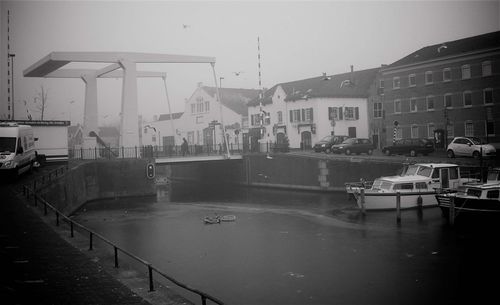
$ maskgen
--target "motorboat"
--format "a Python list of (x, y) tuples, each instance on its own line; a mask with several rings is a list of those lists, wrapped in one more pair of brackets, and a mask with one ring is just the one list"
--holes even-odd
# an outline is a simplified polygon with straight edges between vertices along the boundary
[(437, 206), (436, 194), (444, 192), (456, 192), (460, 186), (472, 182), (476, 182), (479, 180), (474, 178), (461, 176), (460, 168), (457, 164), (443, 163), (418, 163), (409, 165), (404, 170), (401, 175), (391, 176), (386, 176), (375, 179), (372, 183), (364, 184), (364, 182), (346, 183), (346, 191), (355, 197), (359, 209), (372, 210), (388, 210), (397, 208), (397, 198), (399, 193), (400, 207), (402, 209)]
[(462, 187), (460, 187), (456, 193), (448, 194), (436, 194), (435, 196), (442, 211), (444, 216), (449, 216), (450, 207), (453, 202), (454, 214), (457, 216), (462, 213), (467, 214), (483, 215), (487, 214), (494, 215), (500, 215), (500, 168), (493, 168), (488, 171), (487, 181), (484, 183), (475, 183), (467, 184)]

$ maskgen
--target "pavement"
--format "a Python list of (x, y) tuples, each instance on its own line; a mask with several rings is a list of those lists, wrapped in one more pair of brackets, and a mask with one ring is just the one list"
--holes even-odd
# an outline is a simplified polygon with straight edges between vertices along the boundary
[(78, 246), (78, 239), (86, 239), (82, 236), (73, 238), (75, 242), (70, 243), (63, 235), (61, 230), (56, 229), (55, 222), (34, 208), (19, 192), (20, 188), (0, 181), (0, 218), (0, 299), (2, 304), (142, 304), (191, 304), (189, 302), (175, 294), (166, 287), (156, 284), (157, 290), (149, 293), (147, 279), (136, 272), (121, 267), (117, 270), (110, 259), (103, 258), (106, 252), (88, 251), (88, 246)]

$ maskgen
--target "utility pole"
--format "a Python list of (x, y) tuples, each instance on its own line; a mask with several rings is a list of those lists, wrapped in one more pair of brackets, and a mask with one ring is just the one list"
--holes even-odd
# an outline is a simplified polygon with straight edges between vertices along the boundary
[(15, 105), (14, 86), (14, 60), (15, 54), (11, 53), (8, 54), (8, 55), (11, 61), (11, 89), (12, 107), (12, 120), (16, 119), (15, 118)]

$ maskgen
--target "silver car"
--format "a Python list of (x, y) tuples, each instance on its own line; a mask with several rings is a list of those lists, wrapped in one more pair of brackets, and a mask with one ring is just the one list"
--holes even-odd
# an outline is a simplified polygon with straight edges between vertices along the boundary
[(452, 141), (447, 148), (447, 155), (449, 158), (453, 158), (456, 156), (471, 156), (478, 159), (481, 155), (481, 151), (483, 157), (492, 157), (496, 156), (496, 149), (490, 144), (483, 143), (479, 138), (473, 137), (455, 137)]

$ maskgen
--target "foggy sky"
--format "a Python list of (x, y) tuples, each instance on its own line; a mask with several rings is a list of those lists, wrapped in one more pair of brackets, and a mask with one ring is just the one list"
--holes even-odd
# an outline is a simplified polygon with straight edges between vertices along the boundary
[[(211, 56), (215, 56), (217, 77), (224, 77), (222, 87), (258, 89), (257, 36), (261, 39), (262, 82), (264, 87), (270, 87), (278, 83), (319, 76), (324, 72), (334, 74), (347, 72), (352, 64), (356, 70), (378, 67), (382, 64), (389, 64), (424, 46), (500, 30), (499, 1), (482, 2), (478, 1), (359, 1), (355, 2), (321, 1), (293, 1), (259, 2), (229, 1), (223, 2), (123, 1), (3, 1), (2, 18), (6, 18), (8, 9), (11, 14), (11, 52), (15, 54), (15, 83), (16, 117), (24, 112), (24, 99), (33, 108), (33, 99), (39, 92), (42, 85), (48, 90), (49, 105), (46, 119), (70, 119), (82, 123), (84, 85), (81, 80), (22, 78), (22, 71), (52, 51), (122, 51)], [(166, 72), (170, 98), (174, 112), (184, 111), (184, 100), (190, 97), (199, 82), (214, 86), (212, 72), (209, 64), (159, 64), (155, 65), (139, 65), (139, 69)], [(167, 106), (162, 79), (144, 79), (138, 81), (139, 112), (150, 118), (154, 114), (167, 113)], [(108, 123), (118, 120), (121, 95), (121, 79), (98, 80), (98, 96), (100, 123)], [(32, 108), (31, 112), (36, 120), (38, 114)], [(244, 71), (238, 77), (232, 72)]]

